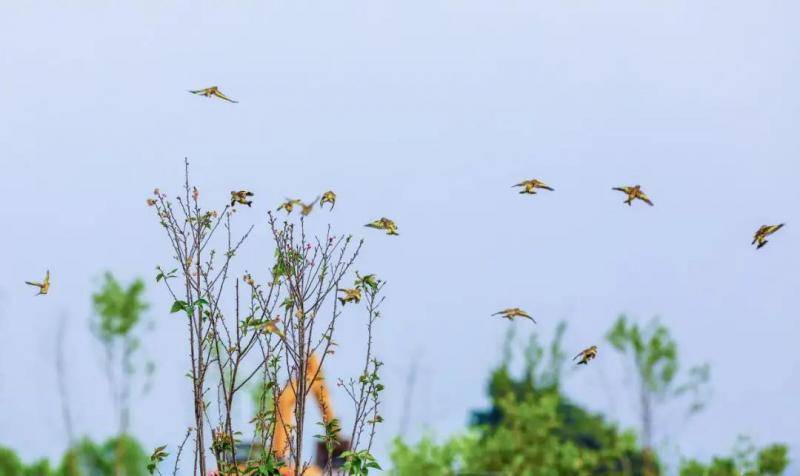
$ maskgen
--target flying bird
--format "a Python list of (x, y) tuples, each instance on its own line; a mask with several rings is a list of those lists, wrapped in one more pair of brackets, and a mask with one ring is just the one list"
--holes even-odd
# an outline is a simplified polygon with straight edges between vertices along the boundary
[(208, 88), (197, 90), (190, 90), (189, 92), (193, 94), (202, 96), (206, 97), (210, 97), (214, 96), (223, 100), (233, 103), (238, 103), (238, 101), (233, 100), (224, 95), (218, 88), (217, 86), (213, 86)]
[(362, 296), (360, 288), (346, 288), (338, 290), (346, 295), (337, 298), (341, 303), (343, 307), (347, 302), (352, 302), (356, 303), (360, 302)]
[(330, 203), (331, 205), (330, 210), (332, 210), (335, 205), (336, 198), (336, 194), (331, 190), (324, 192), (320, 201), (320, 207), (321, 207), (326, 203)]
[(287, 198), (285, 202), (284, 202), (278, 207), (276, 211), (285, 210), (287, 214), (291, 214), (293, 210), (295, 205), (301, 205), (301, 201), (298, 199), (289, 199)]
[(576, 364), (588, 364), (589, 361), (597, 357), (597, 346), (593, 345), (592, 346), (582, 351), (577, 355), (573, 359), (573, 361), (580, 357), (582, 359)]
[(631, 206), (633, 200), (638, 199), (646, 203), (651, 206), (653, 206), (653, 202), (649, 198), (641, 189), (641, 185), (635, 185), (633, 186), (615, 187), (611, 190), (619, 191), (625, 193), (627, 196), (626, 200), (623, 202)]
[(252, 201), (246, 198), (251, 197), (254, 195), (252, 192), (244, 190), (239, 191), (231, 191), (231, 206), (233, 207), (237, 203), (251, 207)]
[(751, 244), (757, 244), (757, 249), (759, 249), (768, 243), (768, 239), (767, 241), (766, 238), (776, 232), (784, 226), (784, 222), (776, 225), (764, 225), (759, 228), (756, 232), (753, 240)]
[(308, 216), (312, 211), (314, 206), (317, 202), (319, 200), (319, 196), (315, 200), (308, 204), (303, 204), (305, 203), (300, 202), (301, 210), (301, 215), (304, 216)]
[(536, 189), (543, 189), (553, 191), (554, 189), (543, 182), (537, 179), (530, 179), (521, 182), (512, 186), (512, 188), (517, 187), (523, 187), (523, 189), (518, 193), (523, 194), (535, 194), (537, 193)]
[(516, 317), (521, 317), (529, 319), (535, 323), (537, 322), (526, 312), (519, 308), (509, 308), (495, 313), (491, 316), (499, 315), (503, 318), (510, 320), (512, 320)]
[(50, 273), (48, 269), (44, 279), (40, 284), (39, 282), (27, 281), (25, 283), (30, 286), (39, 287), (39, 292), (35, 295), (44, 295), (48, 294), (50, 286)]
[(387, 218), (383, 217), (370, 223), (365, 225), (367, 227), (383, 230), (385, 230), (387, 235), (399, 235), (397, 229), (397, 225), (391, 220)]
[(278, 325), (281, 319), (276, 318), (271, 320), (267, 320), (262, 326), (261, 329), (266, 333), (275, 334), (282, 338), (286, 338), (284, 332), (279, 329)]

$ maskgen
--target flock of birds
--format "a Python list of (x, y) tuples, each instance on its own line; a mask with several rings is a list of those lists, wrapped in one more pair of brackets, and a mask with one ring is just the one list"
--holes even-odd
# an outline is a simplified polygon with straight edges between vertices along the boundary
[[(287, 199), (276, 209), (285, 211), (287, 215), (292, 213), (295, 207), (299, 207), (301, 216), (307, 216), (312, 212), (315, 205), (319, 204), (320, 208), (329, 203), (332, 211), (336, 201), (336, 195), (333, 191), (328, 190), (308, 204), (299, 199)], [(623, 203), (631, 206), (636, 199), (651, 206), (655, 205), (642, 189), (640, 185), (638, 185), (615, 187), (611, 190), (623, 192), (627, 196)], [(768, 243), (767, 238), (782, 228), (784, 223), (772, 225), (762, 225), (755, 233), (751, 244), (759, 249)], [(520, 194), (536, 195), (538, 190), (544, 190), (553, 191), (554, 189), (538, 179), (528, 179), (514, 185), (511, 188), (521, 188)], [(396, 223), (388, 218), (382, 217), (364, 226), (385, 231), (387, 235), (395, 236), (399, 235)], [(209, 98), (214, 97), (232, 103), (238, 102), (228, 97), (220, 91), (216, 85), (207, 88), (188, 91), (193, 94)], [(253, 193), (247, 190), (231, 191), (231, 206), (240, 205), (252, 206)], [(509, 320), (517, 318), (524, 318), (536, 323), (532, 316), (520, 308), (508, 308), (493, 314)], [(361, 290), (358, 287), (338, 290), (344, 294), (338, 298), (342, 305), (352, 302), (358, 303), (361, 298)], [(578, 360), (577, 364), (585, 364), (597, 357), (597, 346), (593, 345), (576, 354), (572, 361)], [(50, 289), (50, 271), (48, 270), (42, 282), (26, 281), (26, 284), (39, 288), (37, 295), (47, 295)], [(359, 278), (368, 285), (375, 276), (369, 275)]]

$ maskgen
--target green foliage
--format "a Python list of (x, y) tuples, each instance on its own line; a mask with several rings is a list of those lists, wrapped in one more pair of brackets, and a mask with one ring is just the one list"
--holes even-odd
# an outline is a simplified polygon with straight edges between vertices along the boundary
[(123, 435), (118, 437), (112, 438), (101, 444), (97, 444), (87, 439), (83, 440), (68, 450), (55, 474), (57, 476), (144, 476), (148, 474), (147, 469), (149, 459), (140, 444), (130, 436)]
[(97, 444), (87, 439), (78, 442), (66, 452), (57, 468), (53, 469), (48, 461), (43, 459), (28, 465), (23, 464), (15, 452), (9, 449), (0, 447), (0, 475), (5, 476), (144, 476), (148, 474), (146, 469), (148, 458), (139, 444), (135, 439), (126, 436), (112, 438), (101, 444)]
[(390, 456), (394, 466), (390, 473), (396, 476), (416, 476), (421, 474), (433, 476), (453, 476), (463, 469), (465, 455), (475, 452), (478, 439), (476, 435), (469, 433), (469, 434), (452, 438), (439, 445), (429, 436), (425, 436), (414, 446), (409, 446), (398, 438), (394, 440)]
[[(513, 348), (513, 333), (508, 334), (503, 363), (489, 376), (490, 409), (473, 412), (469, 431), (438, 444), (426, 436), (413, 447), (398, 439), (394, 441), (391, 456), (393, 467), (390, 473), (396, 476), (413, 476), (417, 475), (446, 476), (485, 474), (524, 476), (595, 475), (659, 475), (662, 470), (656, 455), (641, 446), (633, 432), (620, 430), (600, 416), (589, 412), (572, 402), (561, 393), (560, 384), (567, 357), (561, 345), (566, 325), (561, 323), (550, 345), (545, 349), (533, 335), (525, 350), (525, 366), (521, 376), (513, 376), (509, 370)], [(684, 385), (677, 385), (675, 381), (678, 370), (677, 347), (666, 328), (654, 322), (644, 330), (635, 324), (631, 325), (622, 316), (608, 335), (614, 347), (633, 356), (648, 395), (677, 396), (690, 391), (700, 396), (699, 386), (708, 380), (708, 367), (695, 367)], [(715, 457), (708, 465), (692, 460), (682, 462), (679, 476), (762, 476), (782, 474), (788, 464), (787, 447), (773, 444), (758, 451), (745, 440), (740, 440), (731, 457)]]
[(285, 463), (277, 458), (271, 451), (262, 451), (261, 456), (248, 464), (243, 473), (252, 476), (280, 476), (280, 468), (284, 467)]
[(723, 457), (714, 457), (709, 464), (704, 464), (695, 460), (687, 460), (682, 463), (679, 472), (680, 476), (777, 476), (783, 474), (789, 463), (788, 456), (788, 449), (785, 445), (775, 444), (765, 447), (757, 451), (748, 439), (740, 437), (731, 456)]
[(642, 475), (642, 453), (632, 432), (621, 432), (598, 415), (592, 414), (572, 403), (560, 392), (560, 383), (567, 356), (561, 347), (566, 326), (561, 323), (551, 344), (545, 349), (533, 335), (525, 350), (525, 367), (522, 376), (516, 377), (510, 373), (511, 335), (507, 344), (506, 358), (502, 365), (492, 373), (489, 385), (490, 409), (473, 413), (471, 429), (466, 436), (457, 436), (438, 446), (427, 437), (413, 447), (396, 440), (392, 454), (393, 474), (400, 476), (419, 474), (444, 475), (479, 473), (526, 475)]
[(764, 448), (757, 453), (757, 466), (758, 470), (761, 474), (776, 475), (781, 475), (789, 464), (788, 453), (788, 447), (780, 444), (774, 444)]
[(643, 329), (638, 323), (629, 323), (625, 315), (620, 315), (606, 337), (613, 347), (622, 353), (631, 354), (642, 382), (648, 392), (660, 400), (673, 396), (679, 396), (690, 391), (697, 396), (691, 407), (692, 411), (699, 411), (703, 405), (699, 391), (701, 386), (708, 382), (711, 374), (707, 365), (691, 367), (687, 382), (677, 386), (675, 380), (679, 367), (677, 344), (666, 327), (654, 319)]
[(629, 323), (625, 315), (621, 315), (607, 334), (606, 338), (616, 350), (631, 357), (634, 363), (639, 384), (639, 392), (640, 416), (643, 445), (649, 451), (645, 452), (647, 473), (652, 473), (654, 463), (651, 458), (654, 436), (655, 404), (676, 399), (688, 393), (692, 396), (687, 415), (692, 415), (705, 407), (707, 385), (710, 378), (709, 365), (697, 366), (690, 369), (687, 380), (680, 385), (675, 381), (679, 368), (677, 345), (667, 328), (654, 319), (645, 327), (640, 327), (638, 323)]
[(126, 336), (140, 320), (143, 313), (148, 307), (142, 297), (145, 287), (144, 282), (138, 278), (126, 289), (109, 273), (105, 273), (103, 286), (100, 291), (92, 295), (93, 308), (100, 321), (96, 324), (96, 329), (101, 338), (108, 340), (118, 336)]
[(184, 311), (187, 315), (191, 316), (196, 308), (202, 310), (203, 306), (208, 306), (208, 303), (205, 299), (201, 298), (190, 304), (182, 300), (178, 300), (174, 301), (170, 309), (170, 313), (175, 313), (180, 311)]
[(177, 268), (173, 269), (166, 273), (160, 266), (156, 267), (157, 272), (156, 279), (155, 277), (156, 282), (160, 282), (162, 280), (166, 280), (176, 278)]
[(372, 454), (366, 450), (362, 450), (360, 451), (346, 451), (342, 453), (342, 458), (344, 458), (342, 469), (348, 476), (368, 476), (370, 468), (380, 470), (382, 469)]
[(321, 434), (314, 435), (315, 438), (321, 441), (324, 445), (328, 454), (331, 456), (338, 441), (338, 435), (341, 429), (340, 424), (338, 419), (334, 418), (327, 422), (318, 422), (317, 424), (322, 427), (324, 432)]
[(147, 467), (148, 472), (152, 475), (156, 470), (158, 466), (169, 454), (165, 450), (167, 445), (163, 445), (154, 449), (154, 450), (150, 457), (148, 462)]
[(280, 278), (294, 274), (303, 262), (303, 255), (300, 251), (290, 248), (284, 249), (275, 249), (275, 257), (276, 261), (272, 271), (273, 281), (277, 282)]
[(6, 448), (0, 448), (0, 474), (12, 476), (23, 475), (23, 465), (19, 458), (15, 452)]
[(627, 319), (624, 315), (619, 317), (607, 336), (608, 341), (619, 351), (623, 353), (631, 353), (645, 385), (650, 391), (657, 395), (663, 395), (671, 385), (678, 369), (677, 346), (671, 337), (667, 328), (656, 321), (652, 321), (647, 329), (640, 329), (639, 325), (635, 323), (628, 324)]

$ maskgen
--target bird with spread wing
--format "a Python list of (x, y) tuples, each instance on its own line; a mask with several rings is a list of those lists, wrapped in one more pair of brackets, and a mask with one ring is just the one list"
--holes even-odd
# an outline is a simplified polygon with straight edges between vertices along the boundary
[(198, 90), (190, 90), (189, 92), (193, 94), (202, 96), (207, 97), (216, 97), (223, 100), (233, 103), (238, 103), (238, 101), (233, 100), (229, 98), (220, 91), (217, 86), (213, 86)]
[(592, 346), (582, 351), (577, 355), (573, 359), (573, 361), (579, 358), (582, 359), (576, 364), (580, 365), (582, 364), (586, 365), (591, 360), (597, 358), (597, 346), (593, 345)]
[(639, 199), (644, 202), (653, 207), (653, 203), (650, 199), (642, 190), (640, 185), (631, 186), (615, 187), (611, 190), (619, 191), (624, 193), (628, 196), (624, 202), (630, 206), (632, 205), (633, 200)]
[(51, 271), (47, 270), (44, 280), (40, 283), (41, 282), (30, 281), (26, 281), (25, 284), (39, 288), (39, 292), (35, 295), (44, 295), (48, 294), (50, 287), (50, 272)]
[(361, 289), (357, 288), (343, 288), (338, 291), (344, 293), (344, 296), (338, 297), (338, 300), (341, 302), (342, 306), (346, 305), (348, 302), (352, 302), (356, 303), (360, 302), (362, 296)]
[(523, 310), (519, 308), (509, 308), (501, 311), (496, 312), (491, 316), (499, 315), (503, 318), (510, 320), (512, 320), (517, 317), (526, 318), (536, 323), (533, 317)]
[(754, 236), (753, 240), (751, 244), (757, 244), (757, 249), (759, 249), (768, 243), (768, 241), (766, 238), (776, 232), (784, 226), (784, 222), (776, 225), (764, 225), (759, 228), (756, 232)]
[(246, 205), (250, 208), (252, 204), (252, 200), (248, 200), (248, 197), (252, 197), (254, 195), (252, 192), (245, 190), (241, 190), (237, 191), (231, 191), (231, 207), (235, 206), (235, 204), (239, 204)]
[(302, 216), (308, 216), (312, 211), (314, 206), (320, 198), (318, 197), (311, 202), (312, 203), (306, 204), (301, 202), (299, 203), (301, 207), (301, 212), (300, 212)]
[(537, 179), (529, 179), (521, 182), (512, 186), (512, 188), (518, 187), (522, 187), (522, 190), (518, 193), (523, 194), (535, 194), (537, 193), (536, 189), (542, 189), (546, 190), (553, 191), (554, 189), (543, 182)]
[(370, 223), (365, 225), (367, 227), (373, 228), (381, 230), (385, 230), (387, 235), (399, 235), (397, 226), (393, 220), (383, 217)]
[(285, 210), (288, 216), (292, 212), (295, 205), (301, 205), (301, 200), (297, 199), (289, 199), (287, 198), (277, 209), (276, 211)]
[(319, 203), (321, 208), (325, 203), (330, 203), (331, 205), (330, 210), (332, 210), (335, 205), (336, 199), (336, 194), (331, 190), (324, 192), (321, 199)]

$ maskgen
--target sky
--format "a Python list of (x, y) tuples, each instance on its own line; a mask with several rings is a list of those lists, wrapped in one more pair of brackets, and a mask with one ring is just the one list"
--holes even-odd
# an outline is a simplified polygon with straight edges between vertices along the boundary
[[(568, 322), (565, 346), (576, 351), (597, 343), (601, 354), (590, 366), (569, 374), (565, 389), (572, 399), (635, 429), (637, 406), (629, 365), (603, 339), (620, 312), (643, 322), (657, 315), (675, 334), (684, 366), (708, 362), (712, 369), (712, 393), (707, 410), (687, 421), (671, 408), (658, 415), (657, 436), (687, 456), (705, 458), (730, 450), (738, 434), (750, 435), (756, 443), (793, 442), (792, 457), (800, 460), (800, 377), (797, 275), (800, 259), (797, 116), (800, 112), (798, 2), (577, 0), (562, 2), (403, 1), (365, 2), (345, 0), (331, 3), (251, 1), (223, 5), (216, 2), (3, 2), (0, 9), (0, 157), (1, 239), (0, 308), (0, 444), (13, 447), (27, 459), (60, 455), (66, 444), (54, 369), (56, 328), (66, 318), (66, 376), (78, 433), (104, 439), (114, 431), (114, 413), (103, 381), (102, 352), (89, 331), (90, 297), (107, 269), (125, 281), (146, 278), (150, 323), (143, 349), (158, 364), (153, 390), (135, 401), (132, 430), (149, 446), (178, 443), (191, 422), (183, 323), (169, 312), (168, 293), (154, 284), (154, 266), (169, 262), (168, 244), (145, 200), (156, 186), (173, 195), (182, 183), (184, 157), (208, 207), (221, 207), (232, 189), (249, 188), (256, 192), (254, 207), (237, 216), (237, 230), (257, 225), (241, 256), (243, 267), (266, 270), (271, 260), (265, 217), (286, 195), (309, 198), (331, 188), (340, 196), (334, 211), (313, 214), (308, 224), (366, 238), (358, 268), (385, 278), (387, 299), (377, 337), (379, 357), (385, 362), (385, 425), (378, 441), (381, 456), (407, 420), (405, 436), (413, 440), (426, 432), (443, 438), (466, 427), (469, 410), (486, 406), (486, 377), (498, 363), (509, 324), (522, 339), (534, 330), (547, 341), (561, 319)], [(357, 373), (360, 324), (355, 316), (341, 328), (342, 351), (325, 372), (344, 377)], [(627, 207), (612, 186), (641, 184), (656, 205)], [(488, 315), (514, 305), (531, 311), (539, 323), (508, 324)], [(759, 225), (782, 222), (788, 225), (757, 253), (749, 242)], [(554, 192), (522, 197), (509, 186), (535, 176), (556, 188)], [(361, 225), (383, 215), (396, 220), (402, 235), (390, 238)], [(51, 295), (37, 299), (23, 281), (41, 277), (48, 268), (54, 275)], [(239, 104), (191, 96), (186, 91), (215, 84)], [(344, 395), (333, 396), (344, 421), (349, 411)]]

